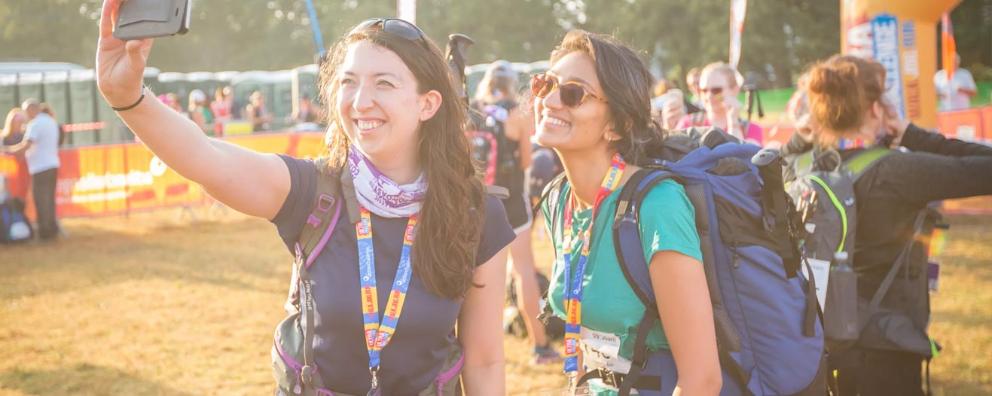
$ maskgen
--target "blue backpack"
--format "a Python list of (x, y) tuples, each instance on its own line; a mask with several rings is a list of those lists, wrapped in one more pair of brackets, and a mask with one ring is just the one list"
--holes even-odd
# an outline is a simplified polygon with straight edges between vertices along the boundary
[(662, 147), (649, 150), (658, 165), (643, 167), (627, 181), (620, 193), (612, 227), (617, 258), (626, 280), (647, 309), (637, 329), (630, 371), (624, 375), (593, 369), (580, 378), (580, 383), (596, 378), (619, 388), (621, 396), (629, 395), (632, 389), (671, 391), (677, 382), (676, 368), (670, 350), (648, 351), (646, 344), (647, 336), (659, 317), (638, 228), (638, 212), (642, 201), (651, 189), (664, 180), (673, 179), (682, 184), (694, 207), (708, 287), (712, 302), (719, 355), (724, 378), (721, 395), (822, 395), (826, 393), (826, 370), (823, 332), (814, 291), (800, 273), (800, 258), (795, 240), (794, 211), (782, 184), (782, 162), (777, 153), (742, 143), (718, 129), (712, 128), (706, 131), (692, 129), (671, 135)]
[(24, 214), (24, 202), (17, 198), (12, 198), (0, 203), (0, 243), (21, 243), (30, 241), (33, 235), (33, 229)]

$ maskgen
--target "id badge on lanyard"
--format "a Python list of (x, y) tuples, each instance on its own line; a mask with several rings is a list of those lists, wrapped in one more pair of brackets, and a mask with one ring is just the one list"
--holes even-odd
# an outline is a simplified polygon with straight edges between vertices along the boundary
[(601, 332), (582, 327), (581, 330), (581, 346), (583, 361), (583, 365), (588, 369), (602, 369), (617, 373), (625, 374), (630, 371), (631, 361), (620, 356), (621, 340), (619, 336), (611, 333)]
[[(571, 394), (575, 394), (578, 377), (578, 354), (580, 341), (581, 307), (583, 296), (583, 281), (590, 252), (591, 235), (598, 209), (602, 201), (618, 187), (622, 178), (625, 163), (619, 154), (614, 154), (610, 168), (603, 180), (592, 207), (591, 214), (588, 224), (576, 233), (572, 229), (573, 206), (571, 198), (565, 204), (562, 257), (563, 275), (565, 284), (563, 296), (566, 316), (565, 325), (563, 370), (567, 375)], [(574, 268), (572, 263), (578, 241), (582, 243)]]

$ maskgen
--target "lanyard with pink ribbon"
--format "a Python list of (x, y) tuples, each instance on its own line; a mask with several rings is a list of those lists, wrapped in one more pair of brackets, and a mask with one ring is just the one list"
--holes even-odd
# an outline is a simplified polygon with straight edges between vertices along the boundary
[(378, 395), (378, 375), (381, 351), (386, 347), (395, 331), (401, 314), (412, 273), (411, 252), (417, 220), (417, 214), (410, 217), (405, 231), (399, 264), (383, 317), (380, 323), (376, 283), (374, 252), (372, 236), (371, 215), (366, 208), (360, 207), (361, 219), (356, 225), (356, 229), (361, 283), (361, 295), (365, 340), (369, 356), (369, 369), (371, 376), (371, 385), (368, 395)]
[[(605, 198), (609, 195), (619, 186), (625, 166), (625, 162), (619, 154), (614, 154), (611, 163), (611, 167), (602, 182), (593, 205), (589, 223), (579, 231), (579, 236), (575, 241), (572, 229), (573, 205), (574, 193), (566, 203), (564, 211), (563, 252), (563, 268), (565, 285), (564, 294), (566, 316), (565, 331), (565, 348), (564, 371), (569, 378), (569, 389), (574, 395), (578, 369), (578, 345), (580, 338), (581, 316), (581, 303), (583, 296), (583, 280), (590, 250), (592, 229), (599, 206)], [(578, 241), (582, 243), (580, 253), (573, 273), (571, 266), (575, 245)]]

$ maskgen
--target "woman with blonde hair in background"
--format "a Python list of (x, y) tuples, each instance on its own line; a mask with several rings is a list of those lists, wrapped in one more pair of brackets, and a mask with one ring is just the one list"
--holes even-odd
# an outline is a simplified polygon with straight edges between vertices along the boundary
[(679, 129), (691, 127), (706, 127), (713, 126), (724, 130), (743, 141), (751, 142), (760, 146), (763, 142), (762, 127), (740, 117), (742, 106), (738, 98), (741, 89), (739, 73), (728, 64), (721, 62), (715, 62), (704, 67), (700, 75), (698, 90), (700, 99), (705, 111), (687, 115), (675, 126)]
[(0, 136), (2, 139), (2, 144), (6, 146), (18, 144), (22, 139), (26, 122), (26, 117), (20, 108), (15, 107), (8, 111)]

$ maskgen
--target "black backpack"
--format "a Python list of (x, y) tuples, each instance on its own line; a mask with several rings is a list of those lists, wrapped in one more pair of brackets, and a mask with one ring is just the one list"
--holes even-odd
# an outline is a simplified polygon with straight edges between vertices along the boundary
[(470, 116), (473, 128), (466, 133), (471, 145), (473, 159), (478, 165), (484, 184), (489, 185), (508, 185), (505, 181), (519, 162), (518, 151), (510, 149), (511, 143), (505, 133), (505, 123), (510, 111), (517, 105), (510, 101), (501, 101), (496, 104), (486, 104), (476, 103), (470, 109)]
[[(507, 333), (520, 337), (527, 337), (527, 332), (522, 312), (516, 310), (518, 298), (515, 286), (516, 279), (512, 279), (507, 285), (506, 293), (507, 299), (507, 308), (514, 309), (512, 317), (504, 317), (504, 326)], [(564, 335), (564, 320), (555, 316), (546, 318), (544, 322), (545, 329), (545, 333), (549, 340), (554, 340), (561, 339)], [(547, 296), (550, 283), (549, 279), (543, 273), (535, 272), (538, 286), (538, 290), (541, 296), (540, 304), (547, 305)]]

